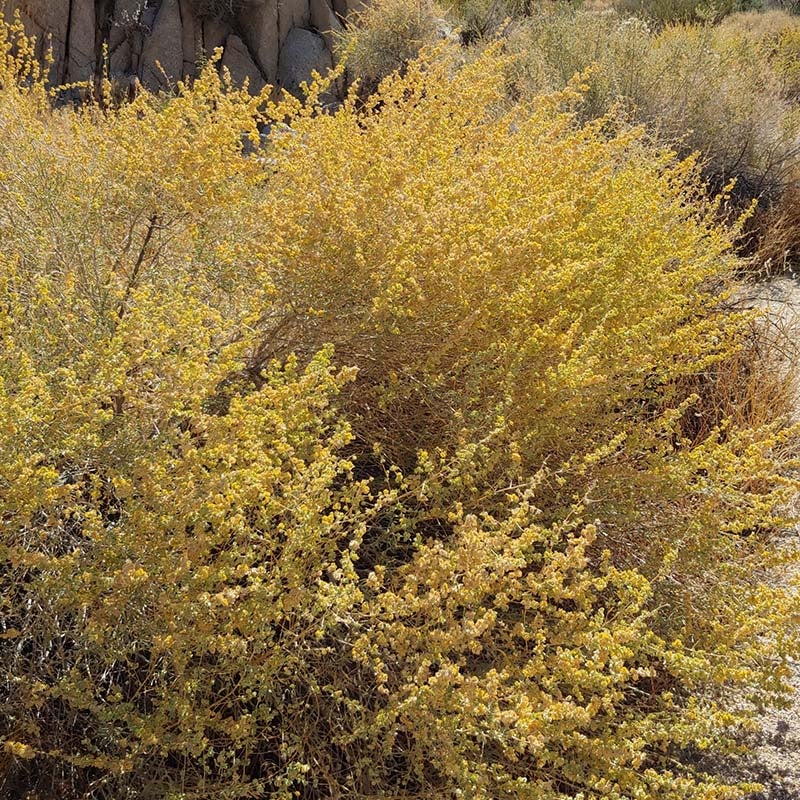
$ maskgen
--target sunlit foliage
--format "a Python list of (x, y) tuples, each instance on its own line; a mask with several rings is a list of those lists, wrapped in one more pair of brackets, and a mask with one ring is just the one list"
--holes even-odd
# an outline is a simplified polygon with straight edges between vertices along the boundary
[(577, 72), (592, 70), (587, 80), (590, 86), (584, 113), (600, 117), (616, 106), (637, 122), (646, 123), (653, 133), (686, 153), (699, 150), (706, 175), (720, 187), (732, 178), (737, 178), (736, 192), (746, 198), (775, 199), (785, 189), (800, 158), (797, 142), (800, 120), (786, 84), (797, 61), (791, 48), (798, 31), (797, 19), (781, 13), (735, 15), (719, 25), (676, 25), (653, 31), (643, 21), (614, 14), (570, 13), (563, 9), (538, 14), (514, 33), (512, 48), (520, 54), (520, 84), (536, 92), (548, 87), (559, 88)]
[[(331, 116), (288, 97), (279, 107), (222, 83), (213, 69), (172, 98), (146, 96), (114, 109), (108, 93), (88, 108), (51, 110), (47, 91), (0, 31), (0, 300), (0, 667), (0, 790), (8, 797), (121, 798), (360, 797), (435, 798), (727, 798), (738, 792), (690, 768), (694, 752), (721, 747), (746, 724), (749, 706), (778, 696), (794, 634), (789, 588), (770, 588), (768, 570), (780, 557), (771, 540), (790, 492), (792, 437), (776, 404), (771, 423), (760, 417), (758, 386), (781, 386), (767, 362), (745, 361), (760, 378), (739, 405), (724, 378), (751, 351), (752, 317), (729, 308), (730, 234), (718, 227), (693, 165), (652, 149), (638, 132), (615, 133), (610, 122), (577, 123), (575, 90), (507, 104), (508, 62), (495, 49), (460, 67), (442, 50), (386, 82), (366, 106), (355, 96)], [(270, 125), (262, 143), (255, 123)]]

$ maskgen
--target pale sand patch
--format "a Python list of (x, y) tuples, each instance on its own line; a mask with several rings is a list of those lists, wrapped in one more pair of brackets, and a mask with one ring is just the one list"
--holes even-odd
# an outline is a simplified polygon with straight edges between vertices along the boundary
[[(769, 709), (761, 718), (763, 733), (746, 762), (746, 777), (764, 784), (764, 791), (751, 796), (751, 800), (800, 800), (800, 661), (795, 660), (790, 663), (792, 674), (790, 681), (795, 690), (792, 705), (785, 709)], [(752, 298), (754, 305), (765, 310), (776, 335), (776, 345), (785, 354), (787, 367), (797, 364), (800, 351), (800, 281), (789, 277), (779, 277), (754, 287)], [(795, 419), (800, 422), (800, 391), (797, 395)]]

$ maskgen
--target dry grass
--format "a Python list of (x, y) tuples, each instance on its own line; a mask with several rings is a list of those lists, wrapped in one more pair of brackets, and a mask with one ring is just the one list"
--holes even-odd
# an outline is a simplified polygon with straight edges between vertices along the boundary
[(800, 187), (796, 182), (792, 182), (776, 203), (761, 214), (758, 223), (758, 239), (754, 256), (754, 262), (760, 271), (768, 275), (792, 272), (800, 261)]
[(204, 18), (226, 18), (232, 16), (238, 10), (249, 4), (247, 0), (190, 0), (190, 4), (197, 15)]
[(376, 90), (381, 80), (397, 70), (402, 71), (408, 62), (417, 56), (423, 47), (436, 41), (441, 14), (431, 0), (376, 0), (361, 11), (350, 15), (348, 28), (339, 36), (338, 54), (346, 54), (349, 75), (360, 82), (362, 93), (369, 94)]
[(736, 428), (759, 427), (782, 420), (788, 423), (796, 417), (800, 355), (785, 321), (779, 318), (773, 310), (753, 322), (751, 333), (740, 350), (687, 383), (683, 391), (687, 393), (696, 392), (701, 400), (684, 419), (683, 431), (694, 442), (703, 441), (724, 423)]

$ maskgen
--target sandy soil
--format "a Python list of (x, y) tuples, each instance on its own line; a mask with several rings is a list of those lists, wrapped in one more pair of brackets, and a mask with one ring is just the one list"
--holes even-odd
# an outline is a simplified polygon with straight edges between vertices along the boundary
[[(800, 659), (792, 663), (793, 670), (792, 683), (796, 690), (794, 702), (788, 709), (770, 710), (762, 719), (763, 733), (746, 762), (744, 778), (762, 783), (765, 787), (762, 792), (750, 796), (749, 800), (800, 800)], [(778, 343), (791, 356), (800, 350), (800, 280), (782, 276), (760, 285), (754, 293), (753, 299), (756, 305), (766, 310), (775, 329)], [(800, 390), (797, 405), (797, 418), (800, 422)]]

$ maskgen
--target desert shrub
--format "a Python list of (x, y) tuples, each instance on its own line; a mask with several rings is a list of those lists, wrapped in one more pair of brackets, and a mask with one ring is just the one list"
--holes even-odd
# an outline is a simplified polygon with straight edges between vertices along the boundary
[(534, 16), (531, 20), (513, 28), (508, 47), (518, 58), (513, 67), (513, 79), (519, 90), (526, 94), (557, 90), (568, 84), (577, 73), (585, 76), (584, 111), (587, 119), (607, 115), (616, 102), (634, 107), (646, 81), (644, 74), (652, 45), (652, 34), (646, 23), (636, 18), (622, 18), (610, 13), (600, 14), (568, 11), (563, 8)]
[(440, 16), (434, 4), (428, 0), (377, 0), (366, 5), (363, 10), (350, 15), (347, 28), (339, 38), (339, 53), (347, 53), (348, 71), (351, 77), (361, 82), (363, 92), (369, 93), (375, 90), (382, 78), (397, 70), (402, 70), (409, 61), (416, 57), (422, 48), (436, 41), (440, 20)]
[(457, 29), (463, 45), (469, 45), (481, 40), (487, 40), (501, 31), (506, 23), (530, 14), (535, 5), (528, 0), (451, 0), (444, 5), (448, 18)]
[[(571, 90), (508, 107), (505, 58), (493, 50), (459, 69), (443, 51), (411, 64), (365, 106), (353, 96), (332, 116), (289, 97), (276, 106), (222, 84), (213, 68), (172, 98), (140, 96), (128, 106), (50, 110), (45, 91), (14, 58), (0, 61), (0, 331), (6, 356), (0, 363), (0, 741), (0, 792), (7, 796), (222, 798), (253, 797), (559, 798), (728, 798), (739, 792), (691, 769), (694, 750), (725, 747), (747, 721), (747, 704), (777, 699), (794, 634), (789, 590), (769, 585), (768, 567), (778, 559), (769, 535), (789, 494), (793, 432), (775, 421), (721, 407), (704, 431), (692, 423), (705, 409), (696, 387), (746, 354), (753, 320), (726, 307), (732, 236), (718, 225), (693, 164), (653, 148), (639, 133), (579, 122)], [(243, 150), (264, 107), (273, 125), (266, 148)], [(767, 383), (762, 361), (748, 360)]]
[(788, 30), (795, 30), (799, 27), (797, 18), (784, 10), (776, 9), (771, 9), (756, 13), (745, 12), (732, 14), (720, 22), (718, 28), (720, 32), (727, 36), (744, 36), (755, 42), (776, 41)]
[(772, 62), (780, 81), (784, 97), (791, 102), (796, 104), (800, 98), (800, 30), (793, 25), (781, 31), (778, 41), (776, 54)]
[(800, 208), (800, 183), (795, 177), (777, 202), (763, 212), (759, 219), (761, 234), (756, 242), (755, 262), (768, 274), (779, 274), (795, 271), (800, 260)]
[[(681, 108), (688, 131), (684, 144), (701, 152), (706, 160), (708, 172), (720, 181), (736, 177), (737, 191), (747, 197), (763, 197), (773, 199), (780, 195), (798, 158), (798, 120), (796, 111), (784, 101), (761, 41), (750, 43), (746, 38), (728, 37), (723, 30), (719, 33), (696, 28), (692, 30), (675, 29), (666, 31), (656, 40), (654, 52), (655, 67), (663, 82), (657, 97), (650, 98), (649, 117), (664, 125), (665, 133), (677, 139), (681, 136), (677, 120)], [(672, 92), (666, 88), (668, 74), (687, 76)], [(658, 118), (658, 109), (663, 109), (663, 118)]]
[(460, 0), (458, 2), (448, 5), (448, 15), (458, 27), (463, 43), (469, 44), (493, 33), (506, 17), (507, 11), (505, 4), (491, 0)]
[(656, 26), (674, 23), (698, 21), (705, 18), (709, 14), (714, 13), (711, 7), (701, 0), (621, 0), (613, 6), (623, 16), (635, 15)]
[(522, 57), (520, 72), (523, 87), (526, 80), (536, 89), (561, 86), (576, 72), (592, 69), (585, 77), (588, 87), (585, 113), (592, 118), (620, 109), (629, 121), (644, 123), (660, 141), (672, 144), (683, 154), (699, 151), (705, 176), (717, 190), (735, 178), (734, 196), (740, 210), (756, 197), (766, 206), (779, 198), (789, 183), (798, 161), (800, 125), (796, 108), (788, 98), (787, 86), (791, 80), (791, 41), (797, 26), (784, 27), (785, 15), (780, 22), (777, 35), (771, 35), (770, 25), (757, 35), (743, 23), (746, 14), (720, 26), (672, 26), (654, 34), (643, 23), (608, 15), (554, 13), (543, 16), (518, 30), (512, 46)]
[[(482, 86), (479, 62), (462, 72), (474, 76), (444, 93), (410, 95), (406, 82), (394, 89), (404, 99), (391, 106), (388, 88), (380, 115), (359, 121), (343, 115), (301, 127), (279, 149), (269, 220), (282, 239), (313, 255), (302, 260), (273, 251), (281, 293), (292, 300), (271, 326), (312, 351), (329, 340), (346, 363), (358, 364), (360, 380), (346, 397), (358, 434), (368, 447), (377, 439), (393, 462), (412, 469), (418, 449), (451, 451), (465, 440), (497, 442), (475, 452), (472, 463), (492, 488), (466, 487), (459, 503), (480, 503), (516, 480), (508, 475), (509, 453), (536, 471), (544, 464), (576, 463), (608, 445), (610, 429), (646, 448), (662, 448), (634, 422), (637, 407), (677, 424), (666, 407), (688, 398), (667, 395), (680, 375), (703, 373), (734, 344), (707, 315), (710, 299), (703, 287), (722, 271), (730, 244), (713, 223), (716, 208), (708, 207), (704, 218), (695, 217), (699, 193), (683, 194), (693, 166), (656, 158), (635, 132), (609, 138), (603, 121), (574, 130), (569, 112), (560, 117), (549, 102), (477, 123), (468, 97)], [(641, 525), (659, 516), (636, 503), (634, 491), (623, 515), (620, 496), (613, 536), (620, 556), (657, 560), (667, 535), (641, 538)], [(319, 151), (321, 134), (339, 141), (339, 156), (312, 172), (300, 165), (295, 148)], [(688, 473), (675, 474), (678, 521), (690, 496), (714, 514)], [(298, 224), (289, 212), (302, 194), (311, 216), (332, 220), (327, 227)], [(616, 460), (603, 475), (621, 490), (632, 478)], [(405, 139), (407, 129), (448, 141), (436, 150)], [(673, 214), (688, 224), (686, 209), (692, 208), (690, 236), (677, 240)], [(502, 85), (484, 95), (487, 109), (504, 108)], [(563, 509), (564, 497), (553, 483), (552, 509)], [(579, 467), (570, 488), (593, 479)], [(618, 430), (621, 418), (637, 426), (637, 433)], [(388, 201), (391, 212), (364, 216)], [(665, 318), (663, 296), (677, 302)], [(418, 190), (426, 200), (422, 208), (412, 200)], [(315, 309), (309, 316), (295, 313), (303, 305)], [(530, 224), (535, 214), (544, 214), (542, 226)], [(686, 319), (696, 319), (700, 328), (683, 327)], [(375, 271), (374, 263), (392, 265), (390, 270)], [(693, 547), (686, 541), (681, 552), (688, 557)], [(395, 114), (398, 134), (388, 132)], [(732, 438), (722, 446), (739, 450)], [(670, 340), (674, 357), (664, 357)]]
[(750, 11), (761, 8), (761, 0), (721, 0), (723, 2), (703, 0), (618, 0), (613, 6), (622, 15), (635, 14), (658, 28), (678, 23), (709, 22), (719, 21), (732, 14)]

